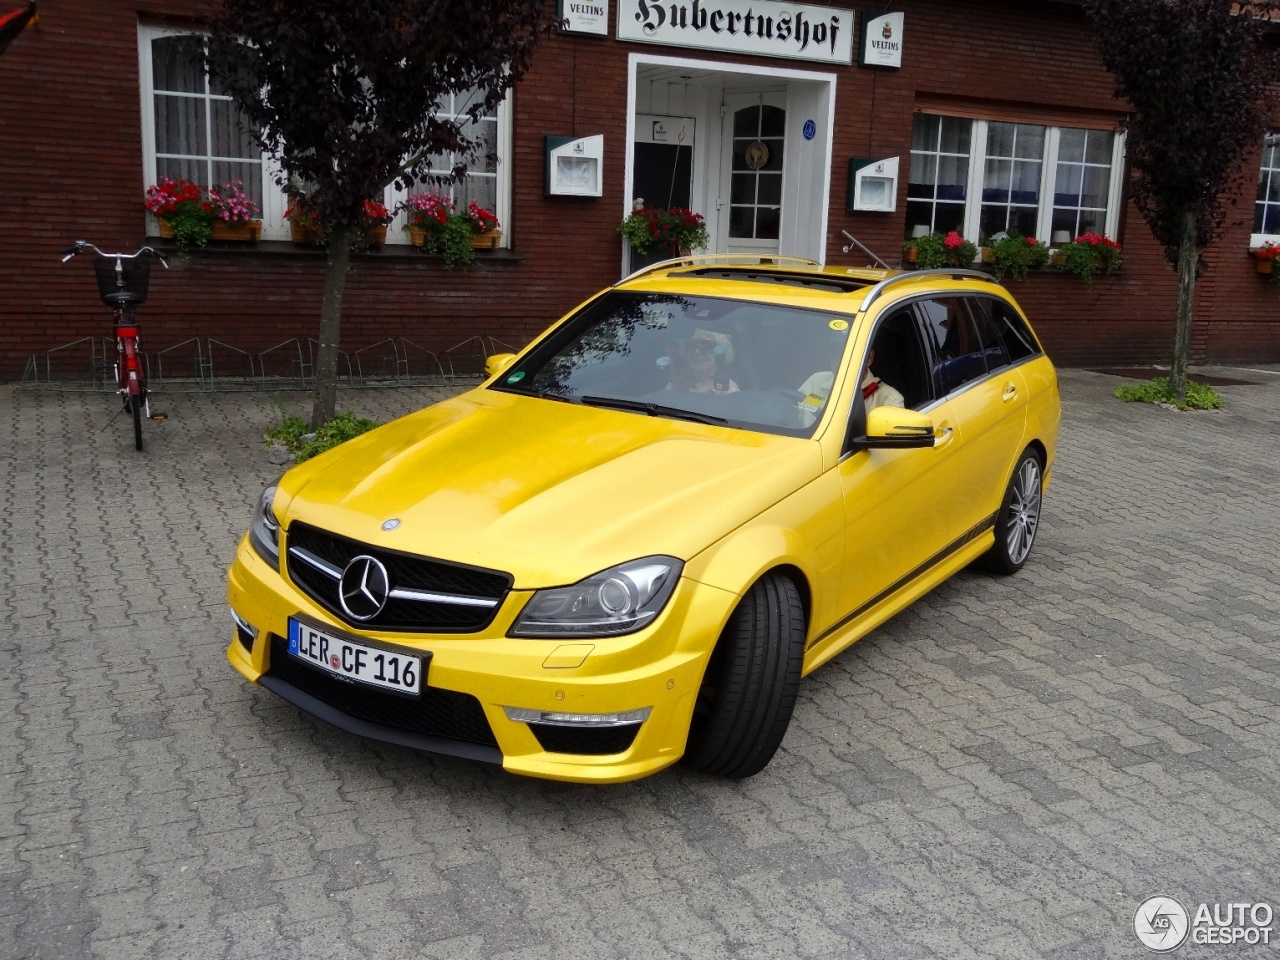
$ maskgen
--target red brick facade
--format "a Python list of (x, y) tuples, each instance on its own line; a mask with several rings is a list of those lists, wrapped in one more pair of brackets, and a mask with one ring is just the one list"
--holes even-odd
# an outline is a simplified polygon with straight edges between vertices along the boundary
[[(0, 378), (16, 379), (32, 353), (109, 329), (87, 264), (60, 265), (58, 249), (83, 237), (105, 247), (132, 248), (145, 233), (137, 21), (195, 20), (209, 5), (199, 0), (145, 0), (137, 7), (77, 0), (48, 0), (41, 5), (39, 26), (20, 36), (0, 60)], [(684, 51), (617, 42), (611, 39), (558, 36), (547, 41), (514, 98), (510, 251), (485, 257), (471, 270), (445, 271), (438, 261), (398, 250), (358, 258), (346, 292), (342, 346), (349, 351), (395, 335), (440, 352), (477, 333), (520, 346), (552, 320), (621, 273), (621, 245), (615, 229), (623, 209), (629, 51), (682, 56)], [(893, 7), (906, 15), (904, 63), (899, 71), (838, 67), (827, 262), (863, 263), (840, 252), (842, 227), (885, 255), (900, 249), (913, 111), (921, 98), (1033, 115), (1081, 112), (1110, 118), (1120, 115), (1078, 9), (1069, 4), (1020, 0), (901, 0)], [(151, 297), (142, 314), (148, 349), (157, 350), (193, 336), (211, 336), (253, 352), (317, 330), (324, 254), (283, 244), (262, 244), (257, 248), (208, 250), (153, 276)], [(1011, 286), (1058, 363), (1090, 365), (1165, 362), (1171, 348), (1174, 276), (1135, 210), (1122, 213), (1123, 273), (1085, 288), (1071, 276), (1045, 273)], [(1280, 362), (1280, 294), (1257, 276), (1247, 253), (1254, 204), (1250, 174), (1198, 288), (1194, 350), (1197, 360)], [(598, 200), (543, 196), (543, 135), (605, 135), (604, 196)], [(903, 157), (898, 214), (844, 214), (847, 157)], [(750, 63), (750, 58), (688, 50), (695, 59)], [(777, 60), (755, 60), (763, 71), (780, 66)], [(871, 4), (840, 4), (862, 13)]]

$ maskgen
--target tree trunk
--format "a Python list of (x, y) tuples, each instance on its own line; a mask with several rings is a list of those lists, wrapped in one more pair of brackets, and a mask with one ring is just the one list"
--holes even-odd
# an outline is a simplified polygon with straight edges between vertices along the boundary
[(346, 225), (333, 228), (329, 244), (319, 331), (319, 347), (315, 370), (315, 386), (310, 427), (315, 430), (335, 415), (337, 366), (342, 304), (350, 257), (352, 229)]
[(1180, 244), (1177, 270), (1178, 276), (1178, 288), (1175, 321), (1175, 342), (1170, 374), (1170, 387), (1180, 402), (1185, 401), (1187, 387), (1186, 370), (1188, 365), (1191, 340), (1193, 302), (1197, 265), (1200, 253), (1197, 243), (1197, 226), (1195, 212), (1189, 209), (1182, 213), (1182, 234)]

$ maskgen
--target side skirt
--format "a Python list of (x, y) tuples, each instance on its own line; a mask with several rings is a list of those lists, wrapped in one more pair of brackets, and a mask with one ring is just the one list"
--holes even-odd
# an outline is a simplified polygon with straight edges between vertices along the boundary
[(994, 543), (995, 513), (863, 605), (845, 616), (809, 642), (804, 658), (803, 675), (809, 674), (986, 552)]

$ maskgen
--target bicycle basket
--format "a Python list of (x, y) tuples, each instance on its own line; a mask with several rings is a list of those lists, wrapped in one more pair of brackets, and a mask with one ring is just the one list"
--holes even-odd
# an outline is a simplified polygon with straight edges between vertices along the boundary
[[(93, 263), (101, 300), (109, 306), (140, 305), (146, 301), (148, 289), (150, 262), (146, 256), (133, 259), (99, 258)], [(121, 264), (122, 270), (117, 273), (117, 263)]]

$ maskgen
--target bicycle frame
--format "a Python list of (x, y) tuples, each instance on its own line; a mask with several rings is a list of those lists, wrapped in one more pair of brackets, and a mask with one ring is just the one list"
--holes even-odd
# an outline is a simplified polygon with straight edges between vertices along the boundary
[(122, 308), (116, 311), (114, 318), (114, 329), (117, 346), (117, 360), (115, 367), (117, 391), (122, 397), (127, 396), (146, 398), (146, 374), (141, 354), (139, 332), (133, 309)]

